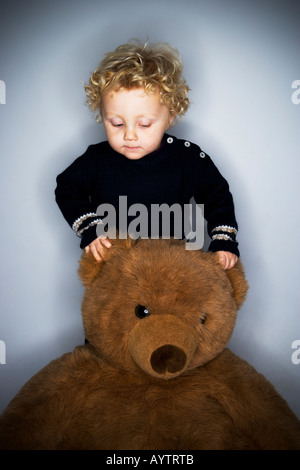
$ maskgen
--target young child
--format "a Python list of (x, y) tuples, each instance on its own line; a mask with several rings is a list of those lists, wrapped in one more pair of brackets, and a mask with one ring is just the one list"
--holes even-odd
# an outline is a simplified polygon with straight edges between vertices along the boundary
[[(184, 115), (190, 104), (187, 96), (189, 89), (182, 75), (183, 67), (177, 50), (164, 43), (151, 44), (130, 43), (119, 46), (114, 51), (107, 53), (85, 87), (89, 108), (97, 113), (97, 122), (103, 122), (108, 140), (92, 146), (57, 177), (56, 200), (65, 219), (81, 239), (80, 247), (91, 251), (97, 261), (101, 261), (104, 248), (112, 246), (109, 239), (102, 235), (97, 237), (97, 225), (102, 223), (96, 209), (106, 202), (115, 208), (118, 222), (122, 209), (119, 205), (121, 195), (127, 197), (127, 205), (142, 204), (151, 212), (151, 205), (158, 204), (179, 205), (183, 208), (193, 197), (197, 204), (203, 204), (208, 233), (212, 240), (208, 249), (218, 253), (219, 260), (224, 269), (232, 268), (238, 260), (239, 253), (236, 238), (238, 228), (234, 212), (234, 205), (228, 184), (207, 154), (194, 144), (177, 138), (166, 133), (176, 120)], [(151, 222), (149, 215), (149, 238)]]

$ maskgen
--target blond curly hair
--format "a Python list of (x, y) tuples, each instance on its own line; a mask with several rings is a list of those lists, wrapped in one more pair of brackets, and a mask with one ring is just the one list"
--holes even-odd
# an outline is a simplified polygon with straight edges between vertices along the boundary
[(170, 45), (166, 43), (144, 44), (138, 41), (131, 42), (118, 46), (114, 51), (108, 52), (90, 77), (89, 83), (84, 85), (85, 90), (87, 97), (87, 104), (93, 113), (98, 111), (96, 118), (97, 122), (102, 122), (102, 98), (104, 93), (108, 91), (116, 91), (124, 89), (144, 88), (146, 93), (159, 93), (161, 102), (169, 108), (170, 115), (178, 118), (183, 116), (189, 108), (190, 102), (187, 96), (189, 89), (184, 78), (182, 76), (183, 66), (178, 51)]

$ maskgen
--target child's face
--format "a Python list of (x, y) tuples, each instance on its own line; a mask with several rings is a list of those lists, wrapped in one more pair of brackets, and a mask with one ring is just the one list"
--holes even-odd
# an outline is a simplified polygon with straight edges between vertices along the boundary
[(122, 90), (114, 92), (108, 92), (103, 97), (102, 116), (108, 141), (111, 147), (119, 153), (130, 159), (139, 159), (159, 148), (164, 133), (170, 126), (174, 118), (170, 116), (169, 110), (167, 106), (160, 103), (159, 94), (146, 94), (143, 88), (139, 88), (128, 90)]

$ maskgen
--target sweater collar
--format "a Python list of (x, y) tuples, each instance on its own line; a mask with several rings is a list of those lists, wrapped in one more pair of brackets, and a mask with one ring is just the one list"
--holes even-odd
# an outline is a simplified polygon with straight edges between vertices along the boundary
[(131, 165), (137, 166), (141, 166), (150, 167), (160, 164), (164, 161), (168, 159), (168, 158), (174, 151), (174, 149), (177, 139), (176, 137), (168, 135), (169, 134), (164, 134), (160, 147), (155, 151), (150, 153), (139, 159), (134, 160), (126, 158), (124, 155), (117, 153), (118, 156)]

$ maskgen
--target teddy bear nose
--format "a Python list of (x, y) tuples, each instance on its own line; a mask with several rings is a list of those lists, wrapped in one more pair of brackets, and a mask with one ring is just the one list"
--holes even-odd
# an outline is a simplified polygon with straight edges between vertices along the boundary
[(146, 373), (157, 378), (167, 380), (178, 376), (188, 369), (198, 345), (198, 336), (194, 328), (193, 328), (174, 315), (170, 314), (157, 315), (153, 314), (145, 317), (136, 322), (129, 335), (128, 344), (130, 354), (136, 365), (140, 367)]
[(152, 366), (153, 370), (159, 374), (163, 374), (167, 372), (171, 373), (175, 373), (180, 371), (186, 366), (187, 357), (184, 351), (180, 348), (176, 346), (167, 344), (162, 346), (158, 348), (152, 353), (150, 361)]

